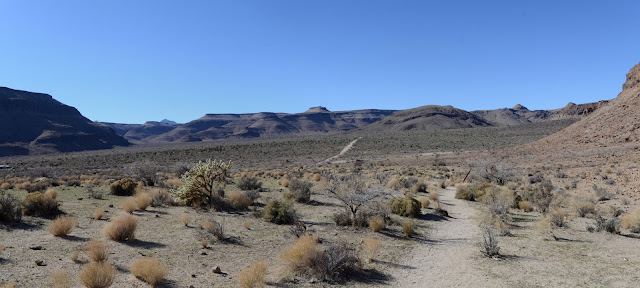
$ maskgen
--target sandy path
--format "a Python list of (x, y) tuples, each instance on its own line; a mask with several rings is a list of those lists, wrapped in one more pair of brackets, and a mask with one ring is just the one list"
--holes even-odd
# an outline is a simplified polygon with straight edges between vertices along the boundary
[(329, 163), (334, 160), (348, 152), (358, 140), (362, 138), (363, 137), (358, 137), (360, 138), (356, 139), (345, 146), (339, 154), (335, 155), (324, 160), (318, 163), (318, 165), (326, 163)]
[(476, 203), (471, 203), (454, 198), (455, 188), (438, 190), (443, 209), (448, 211), (450, 218), (440, 221), (430, 221), (431, 225), (426, 233), (423, 233), (424, 239), (414, 247), (410, 257), (393, 273), (395, 280), (392, 287), (506, 287), (506, 284), (497, 279), (491, 277), (479, 267), (487, 261), (493, 261), (482, 258), (478, 245), (481, 233), (473, 218), (477, 213), (477, 209), (472, 206)]

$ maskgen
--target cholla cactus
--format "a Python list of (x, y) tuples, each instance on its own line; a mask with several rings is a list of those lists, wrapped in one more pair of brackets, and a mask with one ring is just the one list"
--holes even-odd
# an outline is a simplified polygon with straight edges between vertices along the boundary
[(211, 208), (215, 197), (219, 197), (216, 193), (215, 188), (226, 185), (227, 174), (232, 165), (230, 161), (226, 163), (222, 161), (208, 159), (200, 162), (184, 174), (182, 175), (181, 184), (178, 189), (171, 191), (173, 198), (180, 203), (187, 205), (195, 205), (205, 203)]

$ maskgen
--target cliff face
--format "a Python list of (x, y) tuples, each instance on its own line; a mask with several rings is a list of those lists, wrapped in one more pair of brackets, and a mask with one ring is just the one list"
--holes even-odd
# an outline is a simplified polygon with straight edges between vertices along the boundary
[(23, 91), (0, 87), (0, 144), (5, 148), (2, 156), (18, 154), (26, 154), (44, 149), (50, 151), (57, 151), (64, 152), (101, 149), (107, 149), (116, 146), (126, 146), (131, 144), (122, 137), (116, 134), (114, 130), (103, 124), (95, 123), (84, 117), (75, 108), (60, 103), (51, 96), (46, 94)]

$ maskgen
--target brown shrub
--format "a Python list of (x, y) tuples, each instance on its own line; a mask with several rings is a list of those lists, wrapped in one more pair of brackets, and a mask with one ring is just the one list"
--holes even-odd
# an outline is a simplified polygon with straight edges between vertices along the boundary
[(317, 182), (319, 182), (322, 178), (322, 177), (319, 173), (315, 173), (314, 175), (313, 173), (313, 180)]
[(17, 287), (15, 285), (15, 283), (10, 283), (0, 286), (0, 288), (13, 288)]
[(376, 254), (377, 254), (381, 247), (380, 241), (376, 239), (370, 238), (365, 238), (363, 241), (363, 251), (364, 251), (367, 262), (372, 262)]
[(533, 211), (533, 207), (531, 203), (532, 202), (526, 201), (522, 201), (518, 202), (518, 208), (526, 212), (530, 212)]
[(191, 219), (190, 215), (186, 214), (181, 214), (178, 216), (180, 220), (183, 225), (183, 226), (188, 227), (189, 222), (190, 224)]
[(137, 226), (137, 218), (129, 214), (122, 214), (112, 218), (110, 222), (105, 225), (103, 231), (108, 238), (115, 241), (133, 241), (135, 238), (135, 230)]
[(143, 211), (147, 209), (151, 204), (153, 199), (152, 198), (149, 193), (143, 192), (138, 192), (134, 197), (137, 208), (137, 210)]
[(69, 216), (64, 216), (56, 219), (49, 224), (49, 231), (52, 235), (57, 237), (64, 236), (68, 235), (72, 230), (78, 223), (77, 217)]
[(290, 180), (286, 178), (283, 178), (280, 182), (282, 186), (286, 188), (289, 187), (290, 184)]
[(322, 250), (317, 241), (317, 237), (310, 235), (303, 235), (294, 242), (294, 244), (283, 252), (282, 257), (288, 270), (302, 275), (306, 274), (315, 260), (322, 256)]
[(418, 197), (418, 201), (421, 203), (422, 208), (428, 208), (430, 204), (430, 200), (424, 197), (420, 197), (419, 199)]
[(80, 263), (80, 258), (79, 260), (80, 254), (80, 252), (79, 251), (76, 251), (72, 252), (70, 259), (75, 263)]
[(629, 214), (622, 217), (621, 223), (621, 227), (625, 229), (629, 229), (632, 233), (640, 233), (640, 210), (636, 210), (633, 214)]
[(385, 221), (382, 217), (378, 216), (374, 216), (370, 218), (368, 222), (370, 229), (371, 227), (372, 232), (378, 232), (382, 231), (385, 227)]
[(402, 222), (402, 229), (404, 234), (408, 237), (412, 237), (415, 233), (414, 226), (413, 222), (409, 220), (406, 220)]
[(265, 280), (268, 264), (266, 261), (255, 261), (250, 264), (250, 266), (240, 272), (236, 280), (240, 287), (245, 288), (257, 288), (265, 286)]
[(251, 226), (252, 226), (252, 222), (250, 221), (245, 221), (243, 225), (244, 228), (248, 230), (250, 230)]
[(27, 194), (24, 199), (22, 204), (23, 204), (22, 210), (24, 215), (30, 216), (47, 217), (55, 216), (61, 212), (58, 208), (58, 203), (56, 200), (49, 197), (39, 192), (33, 192)]
[(429, 196), (430, 200), (435, 201), (437, 201), (439, 197), (437, 192), (435, 191), (433, 191), (429, 193)]
[(0, 189), (6, 190), (11, 189), (11, 184), (10, 184), (6, 182), (5, 182), (0, 185)]
[(96, 220), (101, 220), (104, 215), (104, 210), (99, 208), (94, 211), (93, 218)]
[(52, 199), (56, 199), (58, 194), (57, 190), (52, 188), (49, 189), (48, 188), (44, 194), (44, 195), (50, 197)]
[(110, 185), (110, 190), (112, 194), (120, 196), (130, 196), (134, 193), (136, 188), (136, 184), (133, 180), (126, 178), (122, 179), (115, 182)]
[(138, 259), (133, 262), (130, 269), (132, 274), (139, 279), (153, 286), (154, 287), (163, 282), (167, 274), (167, 266), (163, 263), (154, 258), (141, 258), (143, 259)]
[(237, 191), (233, 191), (228, 194), (229, 205), (230, 204), (233, 209), (238, 210), (247, 210), (248, 208), (252, 203), (251, 199), (244, 193), (242, 192)]
[(79, 272), (78, 276), (81, 284), (88, 288), (104, 288), (108, 287), (112, 285), (115, 274), (115, 270), (112, 265), (106, 262), (91, 262), (83, 267), (83, 269)]
[(48, 280), (49, 287), (56, 288), (64, 288), (71, 287), (72, 283), (71, 277), (69, 273), (67, 271), (63, 270), (54, 270)]
[(138, 210), (138, 206), (137, 202), (135, 198), (127, 198), (123, 203), (123, 210), (128, 213), (132, 213), (134, 211)]
[(91, 240), (86, 244), (85, 249), (87, 253), (87, 254), (92, 261), (97, 262), (106, 261), (108, 257), (108, 255), (104, 243), (98, 240)]

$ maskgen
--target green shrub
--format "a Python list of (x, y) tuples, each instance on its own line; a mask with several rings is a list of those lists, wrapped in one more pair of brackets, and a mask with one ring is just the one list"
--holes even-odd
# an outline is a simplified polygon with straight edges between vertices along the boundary
[(137, 186), (137, 184), (132, 180), (128, 178), (124, 178), (126, 179), (122, 179), (115, 182), (110, 185), (110, 190), (112, 194), (120, 196), (130, 196), (134, 193)]
[(393, 198), (390, 204), (392, 212), (395, 214), (406, 217), (414, 218), (420, 215), (421, 211), (421, 203), (409, 195), (405, 195), (405, 197), (401, 199), (402, 198)]
[(296, 213), (293, 207), (293, 203), (289, 201), (284, 201), (273, 199), (268, 202), (264, 208), (261, 213), (262, 218), (270, 222), (277, 224), (293, 224), (297, 219)]
[(58, 202), (54, 199), (43, 194), (39, 192), (33, 192), (26, 195), (23, 201), (23, 205), (22, 210), (24, 214), (28, 216), (47, 217), (52, 217), (57, 215), (61, 213), (58, 207)]
[(458, 185), (456, 189), (456, 193), (454, 197), (457, 199), (460, 199), (468, 201), (476, 201), (476, 192), (468, 185)]
[(0, 191), (0, 222), (17, 222), (21, 220), (22, 214), (22, 205), (19, 199), (5, 191)]
[(237, 185), (238, 188), (244, 191), (253, 190), (258, 190), (262, 188), (262, 182), (259, 182), (257, 178), (255, 177), (247, 177), (240, 179)]

